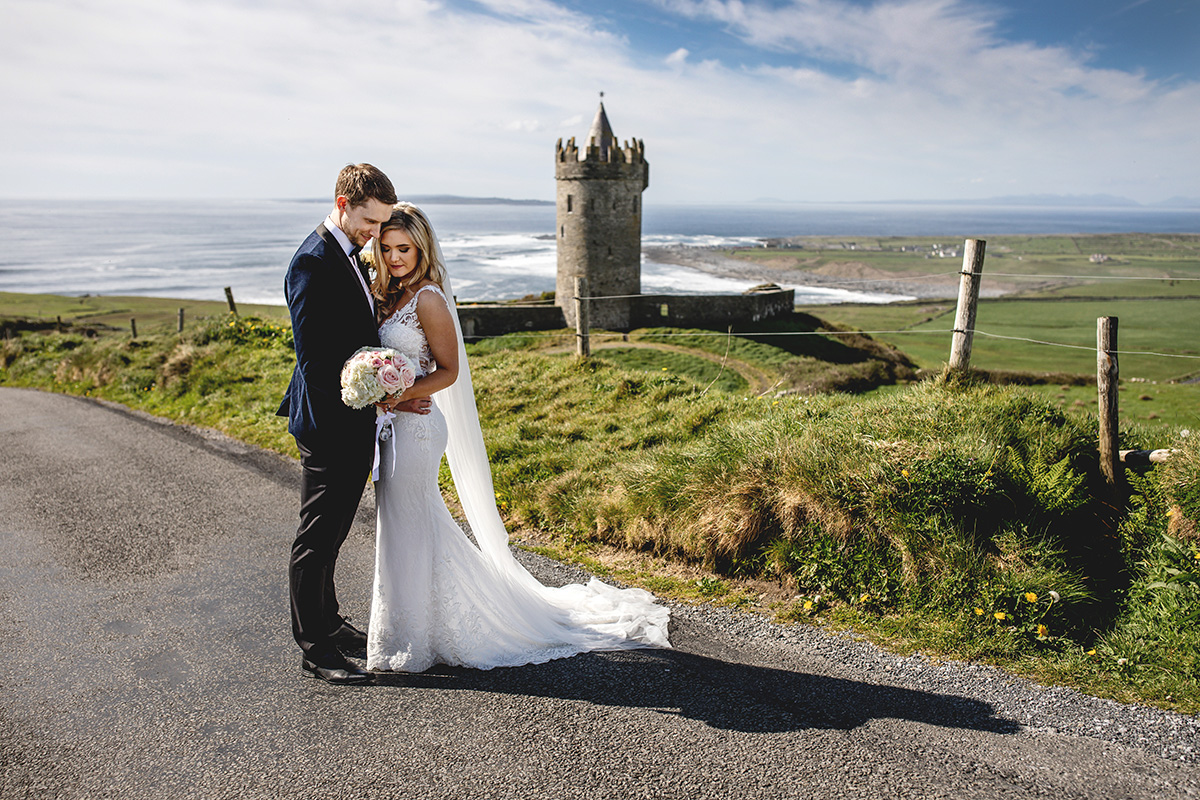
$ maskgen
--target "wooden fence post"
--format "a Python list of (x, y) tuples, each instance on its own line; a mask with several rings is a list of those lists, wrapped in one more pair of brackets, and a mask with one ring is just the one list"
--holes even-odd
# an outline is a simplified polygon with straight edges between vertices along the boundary
[(182, 334), (184, 328), (184, 324), (185, 310), (183, 306), (178, 309), (178, 319), (177, 332)]
[(237, 311), (231, 287), (225, 287), (224, 290), (228, 304), (230, 313), (237, 315)]
[(131, 325), (131, 336), (134, 340), (137, 338), (137, 332), (136, 319), (132, 317), (130, 321)]
[(588, 278), (576, 276), (574, 280), (576, 321), (577, 355), (586, 358), (590, 356), (589, 324), (588, 317), (589, 306), (588, 297)]
[(1099, 455), (1101, 471), (1115, 500), (1121, 485), (1122, 471), (1120, 460), (1118, 437), (1118, 392), (1119, 372), (1117, 355), (1118, 317), (1100, 317), (1097, 321), (1097, 370), (1099, 433)]
[(979, 239), (967, 239), (964, 244), (963, 261), (954, 327), (952, 333), (952, 343), (949, 364), (949, 369), (966, 371), (969, 367), (976, 319), (977, 306), (984, 260), (986, 241)]

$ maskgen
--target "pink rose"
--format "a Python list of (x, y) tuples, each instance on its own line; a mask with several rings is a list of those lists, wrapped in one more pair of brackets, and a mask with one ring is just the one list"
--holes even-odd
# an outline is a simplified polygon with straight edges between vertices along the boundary
[(398, 394), (402, 392), (411, 385), (412, 381), (410, 380), (406, 383), (401, 371), (391, 364), (385, 364), (379, 370), (377, 374), (377, 379), (381, 387), (389, 394)]
[(371, 359), (371, 367), (375, 369), (379, 369), (383, 366), (385, 362), (379, 358), (376, 357)]
[(416, 379), (415, 367), (411, 360), (405, 357), (401, 357), (397, 359), (398, 363), (395, 367), (399, 373), (406, 389), (412, 386)]

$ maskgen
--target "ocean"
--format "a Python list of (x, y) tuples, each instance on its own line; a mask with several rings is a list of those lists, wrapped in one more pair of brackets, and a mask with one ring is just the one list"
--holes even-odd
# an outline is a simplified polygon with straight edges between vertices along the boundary
[[(0, 253), (0, 291), (41, 293), (127, 295), (224, 300), (224, 287), (230, 286), (238, 303), (284, 304), (283, 277), (293, 251), (328, 213), (328, 200), (242, 200), (2, 201), (0, 207), (8, 226), (6, 247)], [(951, 239), (980, 238), (1003, 234), (1100, 233), (1138, 232), (1200, 233), (1200, 211), (1140, 208), (1082, 208), (901, 204), (772, 204), (647, 206), (643, 214), (644, 245), (682, 244), (712, 246), (755, 244), (762, 238), (805, 235), (872, 236), (936, 236)], [(555, 289), (555, 211), (553, 205), (429, 204), (423, 206), (439, 235), (456, 294), (462, 300), (507, 300)], [(681, 267), (644, 260), (642, 278), (644, 293), (738, 292), (750, 287), (750, 282), (726, 279)], [(898, 296), (799, 286), (796, 302), (808, 304), (851, 301), (888, 302)]]

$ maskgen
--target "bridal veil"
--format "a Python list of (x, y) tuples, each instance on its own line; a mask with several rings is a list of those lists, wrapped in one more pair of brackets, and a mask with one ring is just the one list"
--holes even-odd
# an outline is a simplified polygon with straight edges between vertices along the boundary
[[(562, 587), (547, 587), (530, 574), (509, 551), (509, 535), (497, 509), (490, 464), (481, 431), (471, 375), (457, 310), (452, 315), (456, 329), (460, 366), (457, 380), (449, 387), (433, 394), (433, 399), (446, 419), (448, 430), (447, 458), (461, 505), (480, 550), (494, 569), (568, 614), (572, 623), (580, 625), (581, 649), (615, 649), (645, 647), (670, 647), (667, 632), (670, 610), (656, 602), (653, 595), (641, 589), (618, 589), (593, 578), (586, 585), (574, 584)], [(443, 287), (446, 297), (453, 302), (454, 296), (448, 276)], [(434, 245), (441, 260), (440, 246), (435, 240)]]

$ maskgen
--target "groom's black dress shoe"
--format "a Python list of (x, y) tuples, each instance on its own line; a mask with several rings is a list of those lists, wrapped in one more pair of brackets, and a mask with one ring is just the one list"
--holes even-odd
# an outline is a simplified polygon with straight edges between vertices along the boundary
[(348, 660), (335, 650), (332, 654), (324, 654), (320, 656), (313, 654), (306, 655), (302, 660), (302, 668), (307, 674), (333, 684), (344, 685), (362, 685), (370, 682), (371, 678), (370, 674)]
[(367, 645), (367, 634), (357, 629), (347, 620), (343, 620), (340, 626), (330, 637), (333, 644), (341, 650), (352, 652), (364, 652)]

